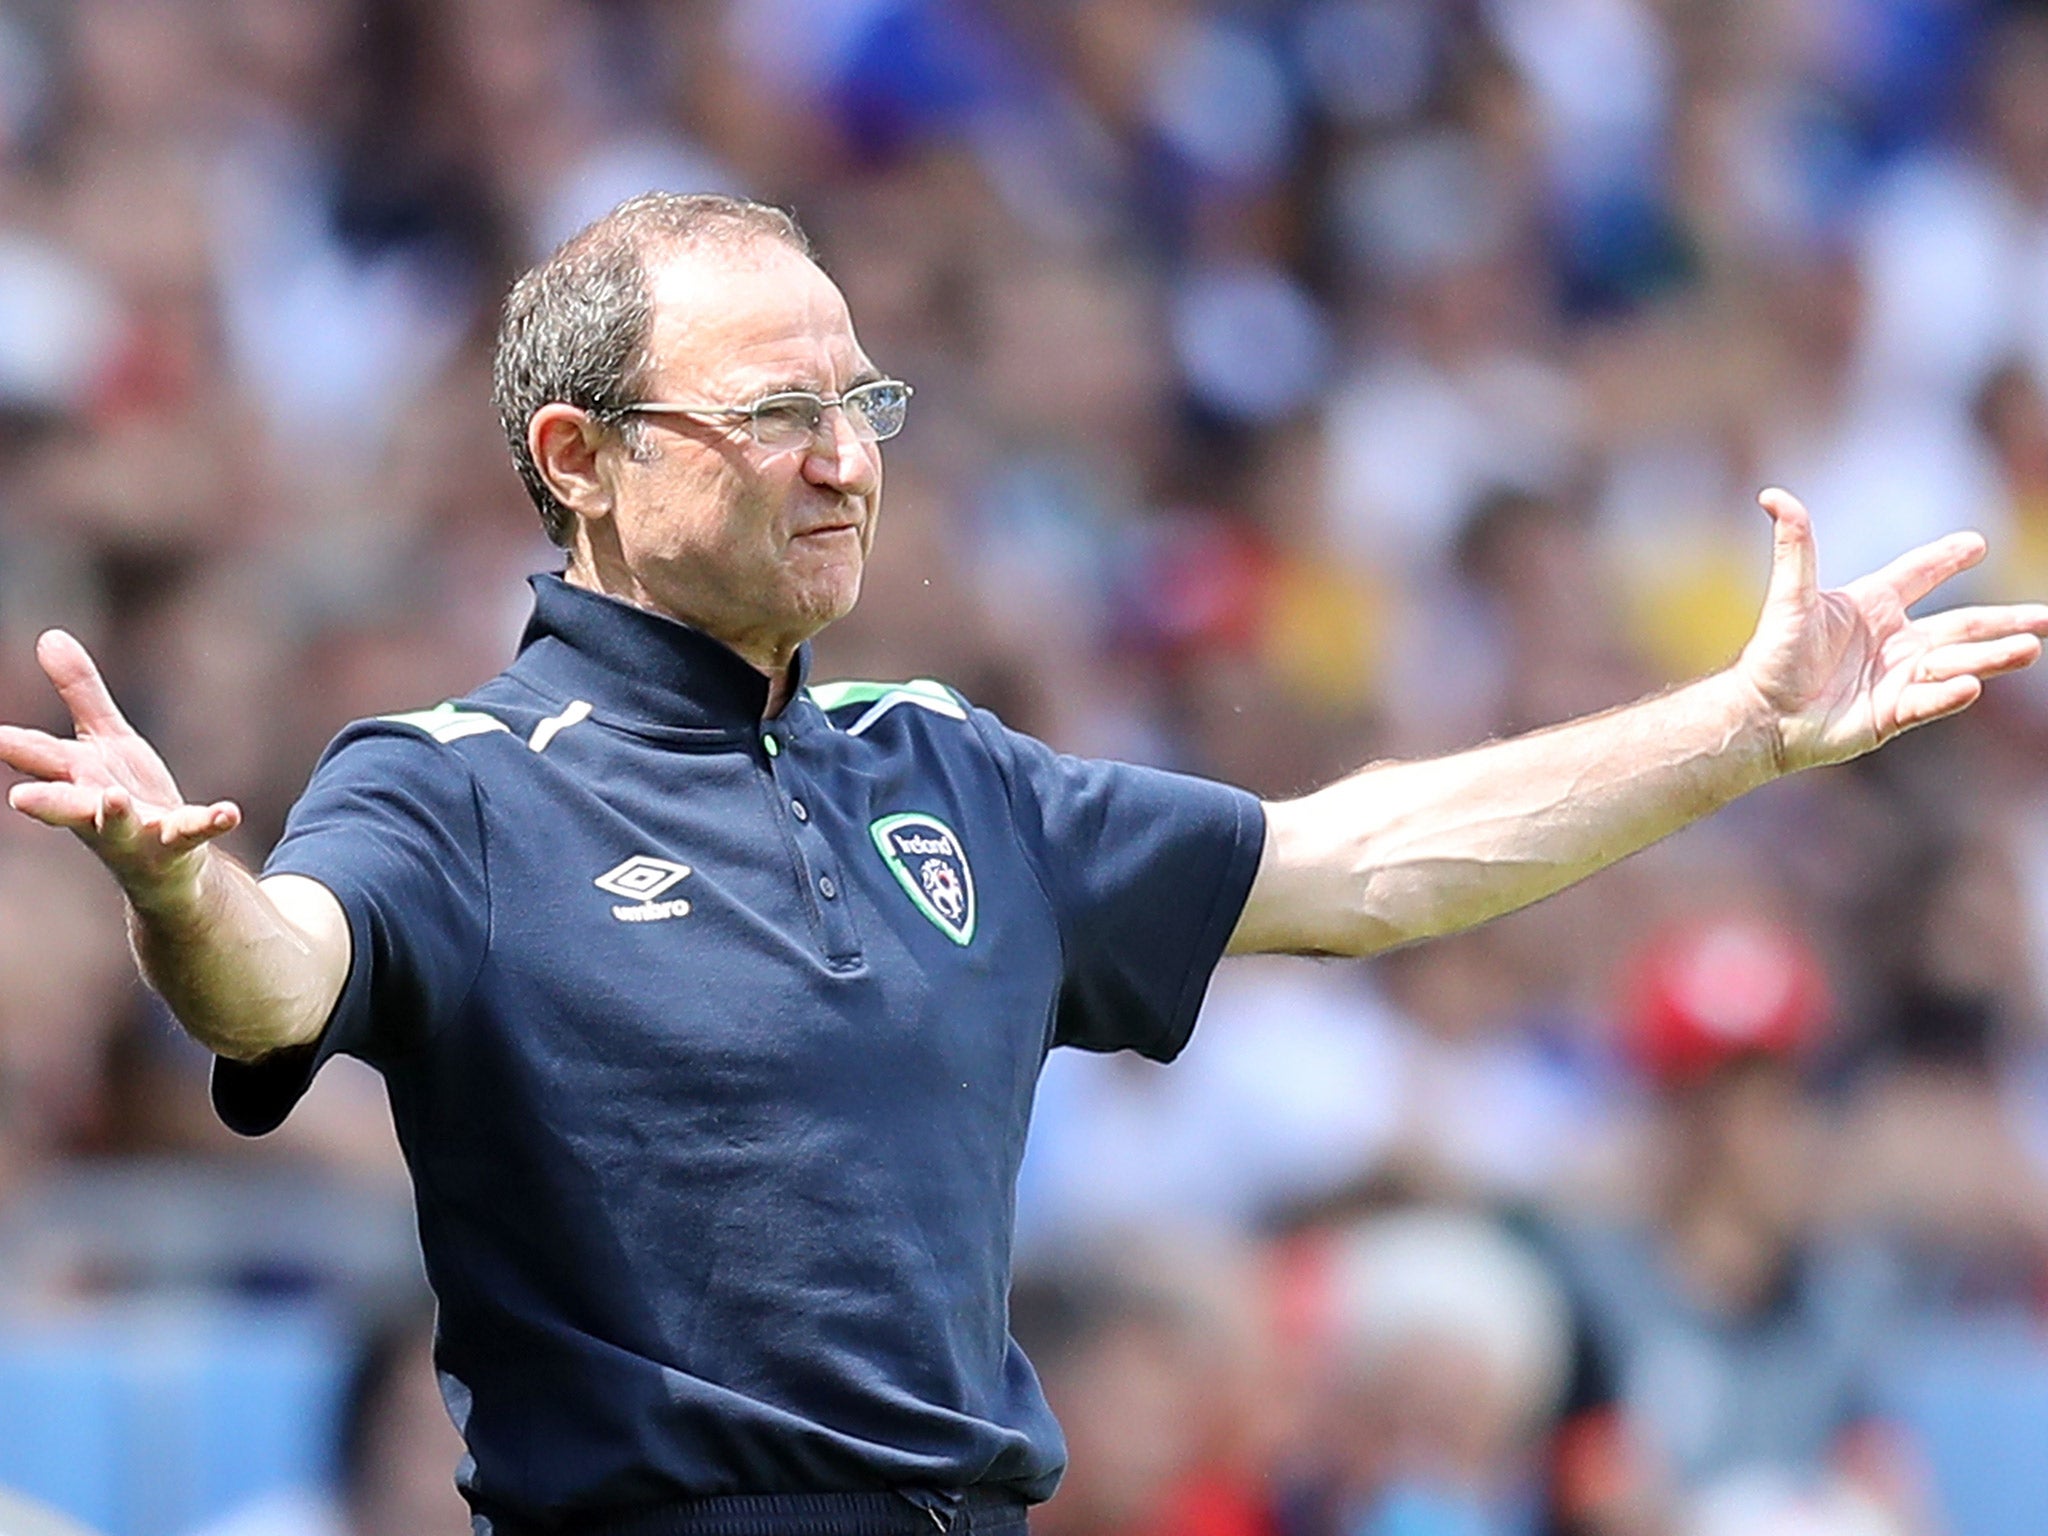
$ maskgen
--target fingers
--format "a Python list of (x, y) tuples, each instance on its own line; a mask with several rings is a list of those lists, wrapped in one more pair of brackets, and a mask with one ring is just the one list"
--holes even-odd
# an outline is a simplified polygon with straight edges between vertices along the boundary
[[(1916, 621), (1916, 630), (1932, 646), (1942, 646), (1962, 641), (1983, 641), (2021, 634), (2048, 637), (2048, 604), (2015, 604), (2002, 606), (1972, 606), (1930, 615)], [(4, 732), (0, 732), (0, 755), (5, 751)]]
[[(1961, 610), (1935, 618), (1950, 621), (1949, 627), (1961, 633), (1988, 633), (1992, 638), (1960, 640), (1930, 648), (1913, 666), (1912, 679), (1900, 691), (1896, 708), (1897, 725), (1902, 731), (1965, 709), (1981, 695), (1985, 679), (2030, 666), (2042, 656), (2042, 635), (2031, 627), (2032, 617), (2024, 605), (2008, 609)], [(2009, 632), (2014, 624), (2026, 624), (2030, 627), (2018, 633)]]
[(119, 785), (110, 785), (99, 790), (95, 819), (95, 826), (103, 841), (114, 846), (130, 845), (139, 839), (142, 830), (143, 818), (130, 793)]
[(134, 848), (153, 843), (169, 851), (182, 851), (226, 834), (240, 824), (241, 812), (232, 802), (223, 801), (204, 806), (180, 805), (164, 810), (138, 806), (128, 791), (117, 784), (99, 791), (95, 825), (103, 841), (114, 848)]
[(1915, 670), (1915, 680), (1921, 682), (1943, 682), (1968, 675), (1982, 679), (2021, 669), (2035, 662), (2041, 654), (2042, 642), (2035, 634), (2020, 634), (1998, 639), (1948, 645), (1930, 651), (1922, 657)]
[(1850, 590), (1875, 586), (1893, 590), (1902, 608), (1910, 608), (1948, 579), (1982, 561), (1987, 547), (1982, 536), (1973, 532), (1957, 532), (1907, 552), (1878, 571), (1850, 584)]
[(51, 783), (32, 781), (12, 785), (7, 794), (7, 802), (11, 808), (47, 825), (83, 832), (95, 829), (100, 811), (100, 794), (99, 790), (62, 782)]
[(130, 793), (120, 786), (92, 787), (65, 782), (30, 781), (13, 785), (7, 793), (8, 806), (44, 824), (76, 832), (107, 853), (146, 849), (151, 843), (171, 853), (183, 852), (231, 832), (241, 824), (242, 814), (233, 802), (223, 801), (204, 806), (182, 805), (163, 811), (138, 806)]
[(1773, 520), (1773, 561), (1765, 606), (1804, 603), (1817, 588), (1816, 557), (1809, 513), (1795, 496), (1775, 486), (1759, 493), (1758, 501)]
[(39, 637), (36, 649), (37, 659), (71, 715), (78, 733), (104, 735), (130, 732), (130, 727), (114, 702), (92, 658), (79, 641), (61, 629), (51, 629)]
[(40, 731), (22, 727), (0, 726), (0, 762), (15, 771), (46, 779), (68, 777), (77, 747)]
[(208, 806), (181, 806), (164, 816), (156, 829), (159, 842), (167, 850), (184, 851), (224, 835), (239, 826), (241, 819), (240, 809), (231, 802), (222, 801)]
[(1896, 719), (1900, 729), (1908, 729), (1958, 712), (1975, 702), (1983, 690), (1983, 682), (1976, 675), (1965, 675), (1944, 681), (1912, 684), (1901, 692)]
[[(1879, 570), (1848, 585), (1852, 594), (1875, 587), (1889, 590), (1902, 608), (1910, 608), (1947, 580), (1983, 560), (1987, 546), (1981, 534), (1960, 531), (1911, 550)], [(1815, 546), (1808, 511), (1790, 492), (1774, 487), (1761, 492), (1758, 500), (1774, 521), (1774, 559), (1767, 604), (1799, 598), (1815, 589), (1817, 583)], [(2047, 632), (2030, 622), (2022, 626), (2036, 633)]]

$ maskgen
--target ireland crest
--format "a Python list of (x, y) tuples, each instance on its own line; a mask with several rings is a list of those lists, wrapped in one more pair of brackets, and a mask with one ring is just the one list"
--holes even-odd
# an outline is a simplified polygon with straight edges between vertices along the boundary
[(871, 836), (889, 869), (923, 915), (957, 944), (966, 946), (973, 937), (976, 915), (973, 879), (964, 850), (957, 836), (939, 819), (922, 813), (911, 812), (880, 817), (870, 825)]

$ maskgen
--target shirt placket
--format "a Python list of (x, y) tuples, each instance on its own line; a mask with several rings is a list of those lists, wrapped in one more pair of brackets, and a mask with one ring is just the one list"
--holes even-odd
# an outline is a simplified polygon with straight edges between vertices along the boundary
[(796, 762), (787, 730), (771, 722), (760, 728), (760, 764), (773, 801), (773, 812), (789, 849), (796, 878), (826, 962), (837, 971), (857, 968), (861, 955), (851, 912), (851, 896), (836, 852), (822, 831), (810, 784)]

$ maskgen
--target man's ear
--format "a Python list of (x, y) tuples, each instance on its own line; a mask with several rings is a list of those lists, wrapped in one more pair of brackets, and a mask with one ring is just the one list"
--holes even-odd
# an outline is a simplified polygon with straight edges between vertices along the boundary
[(603, 424), (578, 408), (554, 401), (535, 410), (527, 425), (527, 447), (540, 474), (557, 499), (584, 521), (609, 515), (612, 508), (612, 491), (599, 462), (600, 449), (617, 440)]

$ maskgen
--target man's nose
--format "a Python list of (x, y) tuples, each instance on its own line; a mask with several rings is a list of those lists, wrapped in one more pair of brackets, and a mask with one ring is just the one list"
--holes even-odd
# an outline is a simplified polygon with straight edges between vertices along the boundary
[(878, 485), (880, 465), (878, 444), (861, 439), (855, 431), (850, 413), (838, 404), (827, 407), (806, 454), (805, 475), (814, 482), (856, 495), (870, 494)]

